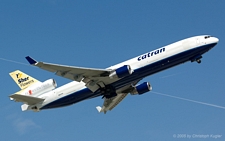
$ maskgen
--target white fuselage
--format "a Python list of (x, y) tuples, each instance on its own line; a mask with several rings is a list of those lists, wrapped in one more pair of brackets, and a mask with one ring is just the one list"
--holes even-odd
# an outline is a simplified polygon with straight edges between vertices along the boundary
[[(185, 39), (166, 46), (160, 48), (146, 53), (126, 61), (110, 67), (106, 69), (115, 69), (125, 65), (129, 65), (135, 71), (131, 76), (120, 79), (112, 83), (113, 86), (118, 89), (125, 85), (134, 81), (140, 80), (145, 77), (169, 68), (180, 64), (189, 61), (197, 61), (199, 57), (217, 44), (218, 40), (217, 38), (206, 35), (204, 36), (197, 36)], [(44, 94), (38, 97), (46, 99), (42, 104), (35, 105), (40, 109), (44, 109), (60, 107), (70, 105), (77, 102), (87, 99), (93, 98), (102, 95), (99, 93), (94, 93), (90, 91), (86, 86), (85, 88), (85, 83), (81, 82), (76, 82), (74, 81), (53, 90)]]

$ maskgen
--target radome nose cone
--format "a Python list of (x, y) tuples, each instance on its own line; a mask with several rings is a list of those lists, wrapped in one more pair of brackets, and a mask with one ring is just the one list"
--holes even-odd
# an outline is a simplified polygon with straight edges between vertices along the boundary
[(219, 41), (219, 39), (215, 37), (214, 38), (215, 42), (218, 43)]

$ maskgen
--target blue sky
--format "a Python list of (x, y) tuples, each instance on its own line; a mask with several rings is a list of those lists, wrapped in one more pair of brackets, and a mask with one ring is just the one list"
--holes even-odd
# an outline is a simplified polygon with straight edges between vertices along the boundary
[[(224, 27), (225, 20), (224, 9), (225, 1), (200, 0), (196, 1), (126, 1), (77, 1), (47, 0), (16, 1), (0, 1), (0, 57), (1, 73), (0, 124), (0, 140), (8, 141), (21, 140), (25, 141), (74, 140), (81, 140), (85, 141), (94, 140), (120, 141), (153, 140), (161, 141), (180, 140), (191, 140), (187, 138), (183, 139), (174, 138), (173, 135), (185, 134), (190, 135), (222, 135), (218, 138), (197, 138), (191, 137), (192, 140), (225, 140), (225, 109), (161, 95), (150, 92), (140, 96), (129, 96), (117, 107), (106, 115), (98, 113), (95, 107), (103, 103), (101, 97), (84, 101), (68, 107), (42, 111), (37, 113), (31, 112), (22, 112), (20, 108), (21, 103), (16, 103), (9, 100), (8, 96), (18, 91), (18, 87), (10, 77), (8, 73), (18, 69), (25, 72), (42, 81), (54, 78), (60, 86), (70, 81), (53, 74), (28, 65), (24, 57), (30, 55), (41, 61), (84, 67), (105, 68), (171, 43), (191, 36), (209, 34), (217, 37), (221, 40), (216, 47), (203, 56), (201, 65), (189, 62), (173, 68), (148, 77), (143, 80), (151, 82), (153, 91), (174, 96), (225, 107), (224, 71), (225, 73), (224, 40), (225, 36)], [(23, 64), (10, 62), (2, 59), (17, 61)]]

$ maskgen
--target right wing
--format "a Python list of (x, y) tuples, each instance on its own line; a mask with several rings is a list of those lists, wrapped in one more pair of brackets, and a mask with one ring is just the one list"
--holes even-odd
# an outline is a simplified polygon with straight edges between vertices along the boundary
[(129, 93), (133, 90), (133, 86), (137, 84), (140, 80), (136, 80), (138, 81), (135, 81), (128, 85), (123, 87), (117, 91), (117, 95), (113, 97), (110, 98), (104, 97), (104, 102), (102, 107), (98, 106), (95, 108), (99, 111), (97, 112), (104, 112), (106, 115), (106, 112), (110, 110), (110, 111), (118, 105), (128, 94)]
[(43, 102), (45, 99), (35, 97), (29, 96), (19, 94), (15, 94), (8, 96), (17, 102), (22, 102), (29, 105), (34, 105), (38, 103)]
[(129, 93), (120, 93), (122, 94), (117, 94), (117, 96), (110, 98), (104, 98), (104, 102), (102, 107), (98, 106), (95, 108), (99, 111), (97, 112), (104, 112), (106, 115), (106, 113), (109, 109), (110, 111), (120, 103), (128, 94)]

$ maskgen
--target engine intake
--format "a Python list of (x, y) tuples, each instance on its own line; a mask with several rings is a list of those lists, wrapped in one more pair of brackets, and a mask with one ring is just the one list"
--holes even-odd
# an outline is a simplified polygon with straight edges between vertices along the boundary
[(123, 66), (119, 68), (118, 68), (112, 72), (109, 76), (111, 78), (122, 78), (130, 75), (134, 72), (133, 71), (130, 66), (131, 65), (125, 65)]
[(149, 82), (145, 82), (141, 84), (134, 87), (134, 89), (130, 92), (132, 95), (136, 95), (137, 94), (141, 95), (152, 90), (152, 88)]

